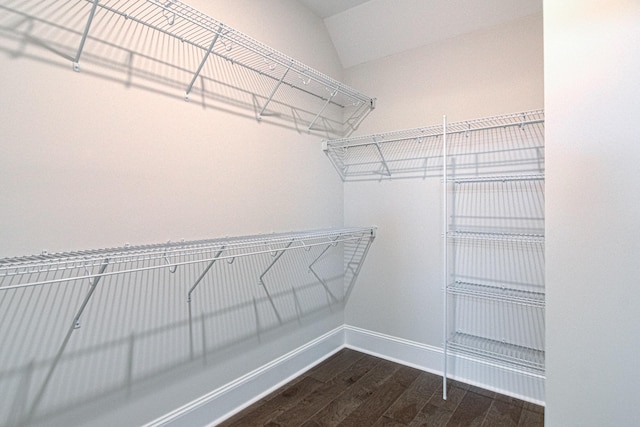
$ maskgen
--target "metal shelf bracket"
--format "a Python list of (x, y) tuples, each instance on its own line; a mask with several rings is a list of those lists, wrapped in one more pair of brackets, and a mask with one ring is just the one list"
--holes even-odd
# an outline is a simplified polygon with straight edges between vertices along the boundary
[(80, 70), (79, 61), (92, 23), (99, 1), (100, 0), (94, 0), (92, 5), (86, 25), (82, 35), (81, 41), (75, 56), (73, 59), (73, 71), (79, 72)]
[(200, 283), (219, 258), (224, 250), (226, 246), (222, 246), (221, 248), (203, 271), (194, 284), (188, 292), (188, 296), (187, 301), (190, 304), (192, 300), (191, 296), (195, 289)]
[(207, 60), (213, 49), (215, 44), (223, 30), (224, 26), (221, 22), (218, 29), (215, 33), (213, 38), (198, 67), (194, 74), (194, 75), (185, 92), (185, 101), (189, 101), (189, 95), (195, 83)]

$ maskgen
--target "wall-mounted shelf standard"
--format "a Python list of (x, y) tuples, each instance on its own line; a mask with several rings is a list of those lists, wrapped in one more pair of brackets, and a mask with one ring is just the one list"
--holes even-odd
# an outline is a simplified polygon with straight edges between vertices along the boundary
[(539, 172), (539, 163), (543, 157), (543, 128), (544, 114), (542, 109), (478, 119), (434, 126), (322, 141), (323, 149), (342, 179), (348, 181), (417, 178), (442, 175), (442, 140), (445, 133), (449, 139), (449, 156), (455, 156), (458, 161), (454, 166), (459, 179), (464, 175), (475, 176), (479, 174), (501, 174), (524, 173), (528, 168), (532, 174)]
[[(272, 48), (178, 0), (75, 0), (70, 2), (58, 0), (29, 0), (8, 3), (5, 8), (23, 21), (28, 20), (37, 23), (25, 30), (24, 40), (42, 40), (41, 44), (60, 43), (64, 46), (50, 46), (52, 51), (68, 51), (63, 55), (72, 61), (74, 70), (80, 71), (82, 60), (93, 61), (125, 72), (128, 79), (138, 77), (184, 87), (184, 99), (223, 98), (235, 105), (242, 104), (253, 110), (257, 119), (284, 119), (293, 122), (296, 129), (314, 132), (328, 137), (349, 135), (375, 106), (375, 100), (311, 67)], [(48, 26), (47, 31), (42, 31), (39, 26)], [(65, 29), (66, 34), (54, 37)]]

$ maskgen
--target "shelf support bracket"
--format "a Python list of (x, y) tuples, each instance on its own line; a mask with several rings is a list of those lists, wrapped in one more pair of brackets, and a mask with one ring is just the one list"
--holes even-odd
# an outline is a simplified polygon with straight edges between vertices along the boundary
[(278, 261), (290, 246), (293, 244), (294, 240), (291, 240), (286, 246), (284, 249), (280, 250), (280, 251), (275, 257), (275, 258), (261, 275), (260, 274), (259, 281), (259, 285), (261, 285), (266, 288), (265, 284), (263, 280), (264, 277), (268, 272)]
[(335, 295), (331, 292), (326, 283), (315, 271), (312, 266), (335, 244), (331, 243), (332, 244), (327, 245), (325, 249), (321, 252), (309, 266), (308, 269), (316, 278), (323, 287), (327, 293), (335, 302), (339, 302)]
[(209, 56), (213, 50), (214, 46), (223, 30), (223, 24), (220, 25), (213, 38), (203, 58), (194, 75), (185, 92), (185, 100), (189, 102), (189, 95), (193, 87)]
[(191, 300), (191, 296), (195, 289), (200, 283), (218, 259), (224, 250), (226, 246), (222, 246), (220, 250), (214, 255), (214, 257), (207, 266), (190, 289), (188, 292), (188, 296), (187, 301), (190, 305), (192, 298)]
[(282, 319), (269, 292), (263, 280), (264, 277), (267, 273), (278, 261), (290, 246), (293, 244), (294, 240), (291, 240), (284, 249), (280, 250), (280, 252), (276, 255), (274, 259), (262, 274), (259, 278), (259, 283), (263, 288), (278, 320), (279, 324), (282, 324)]
[(308, 131), (311, 131), (312, 128), (315, 123), (335, 96), (337, 95), (338, 91), (337, 87), (327, 99), (320, 111), (319, 111), (311, 122), (308, 126)]
[(80, 69), (79, 62), (91, 25), (99, 2), (99, 0), (94, 0), (89, 15), (85, 28), (82, 35), (81, 41), (75, 56), (73, 59), (73, 70), (79, 73)]
[(391, 176), (391, 173), (383, 153), (381, 149), (378, 141), (374, 139), (374, 144), (380, 156), (382, 164), (386, 172), (384, 175)]
[(36, 395), (28, 413), (30, 414), (34, 414), (42, 399), (53, 375), (57, 367), (75, 329), (78, 329), (80, 324), (80, 319), (94, 292), (108, 265), (110, 260), (105, 257), (98, 272), (95, 276), (85, 297), (78, 311), (74, 317), (71, 324), (53, 361), (41, 386)]
[(258, 120), (261, 120), (264, 113), (267, 107), (275, 95), (277, 91), (283, 82), (285, 78), (290, 70), (292, 64), (290, 64), (277, 83), (273, 89), (270, 95), (266, 101), (259, 114), (258, 115)]
[[(349, 284), (347, 287), (344, 299), (345, 303), (348, 300), (352, 290), (366, 258), (369, 250), (375, 238), (375, 232), (372, 232), (371, 236), (367, 240), (366, 246), (364, 248), (361, 256), (357, 262), (353, 261), (357, 253), (357, 251), (360, 246), (362, 239), (358, 240), (358, 244), (354, 250), (354, 254), (348, 265), (347, 269), (344, 270), (346, 275), (346, 270), (351, 269), (353, 273)], [(358, 265), (354, 270), (352, 266), (354, 264)]]

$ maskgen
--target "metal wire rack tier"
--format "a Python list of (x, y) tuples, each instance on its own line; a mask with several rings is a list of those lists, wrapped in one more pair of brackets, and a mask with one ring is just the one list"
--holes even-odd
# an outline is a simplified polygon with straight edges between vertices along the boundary
[[(465, 121), (361, 136), (336, 139), (326, 139), (322, 141), (323, 149), (342, 179), (348, 181), (406, 178), (417, 178), (429, 176), (440, 176), (442, 168), (442, 140), (445, 133), (450, 139), (450, 150), (447, 156), (469, 157), (460, 166), (473, 166), (476, 173), (479, 168), (488, 170), (495, 169), (511, 172), (507, 167), (520, 167), (531, 159), (531, 152), (542, 148), (544, 117), (544, 110), (534, 110)], [(504, 145), (497, 148), (489, 145)]]
[(544, 235), (535, 233), (509, 233), (466, 231), (459, 230), (455, 231), (447, 232), (447, 236), (452, 239), (461, 240), (478, 240), (504, 242), (514, 242), (538, 244), (544, 244)]
[[(211, 263), (222, 260), (232, 263), (237, 258), (267, 254), (278, 257), (287, 251), (306, 250), (318, 246), (331, 247), (340, 243), (370, 241), (375, 235), (375, 228), (349, 228), (259, 235), (157, 244), (49, 254), (45, 253), (40, 255), (0, 259), (0, 291), (28, 287), (80, 280), (98, 281), (100, 277), (166, 268), (173, 271), (180, 266), (194, 264)], [(45, 276), (44, 280), (37, 279)]]
[(448, 286), (447, 290), (449, 294), (486, 299), (496, 301), (512, 303), (544, 308), (545, 304), (545, 294), (542, 292), (537, 292), (528, 290), (516, 289), (506, 286), (499, 286), (476, 283), (458, 280), (454, 283)]
[(242, 105), (253, 110), (257, 119), (269, 118), (293, 121), (296, 128), (317, 131), (322, 135), (344, 136), (350, 134), (376, 105), (374, 99), (283, 53), (278, 51), (178, 0), (75, 0), (71, 1), (51, 0), (8, 0), (2, 8), (14, 14), (20, 20), (27, 19), (38, 24), (29, 29), (24, 39), (39, 40), (72, 61), (74, 70), (79, 71), (81, 60), (97, 62), (114, 68), (136, 76), (184, 88), (184, 96), (187, 101), (193, 94), (218, 100), (223, 98), (235, 105)]
[(544, 375), (545, 363), (545, 355), (544, 351), (536, 349), (512, 344), (500, 341), (458, 332), (453, 334), (448, 341), (448, 347), (452, 352), (465, 355), (495, 363), (507, 365), (517, 369), (525, 369), (534, 374)]

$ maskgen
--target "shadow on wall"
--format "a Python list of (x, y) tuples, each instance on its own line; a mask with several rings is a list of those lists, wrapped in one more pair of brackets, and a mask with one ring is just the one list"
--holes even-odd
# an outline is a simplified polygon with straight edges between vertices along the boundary
[[(23, 267), (12, 267), (0, 272), (0, 387), (3, 396), (0, 400), (0, 426), (52, 425), (58, 420), (73, 419), (72, 413), (90, 412), (94, 415), (111, 407), (107, 402), (135, 399), (159, 381), (170, 387), (172, 378), (199, 375), (206, 367), (256, 345), (273, 334), (343, 309), (372, 240), (361, 240), (263, 253), (216, 260), (183, 259), (180, 265), (171, 264), (166, 257), (124, 260), (116, 266), (107, 260), (87, 267), (78, 262), (71, 267), (49, 263), (47, 268), (28, 268), (38, 257), (21, 260)], [(17, 265), (16, 259), (5, 259), (2, 264)]]
[(123, 84), (127, 88), (141, 89), (176, 98), (184, 98), (205, 109), (214, 109), (328, 138), (347, 135), (353, 132), (373, 108), (372, 100), (256, 41), (182, 4), (171, 2), (124, 1), (106, 0), (101, 1), (16, 0), (0, 5), (0, 49), (12, 58), (26, 58), (61, 65), (50, 59), (52, 54), (73, 63), (74, 69), (93, 76)]

